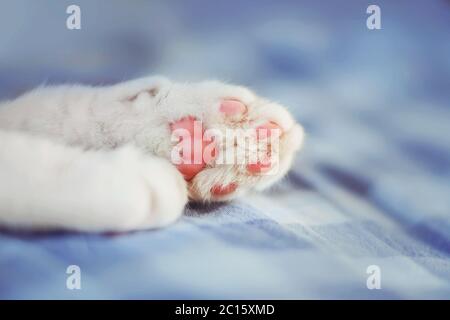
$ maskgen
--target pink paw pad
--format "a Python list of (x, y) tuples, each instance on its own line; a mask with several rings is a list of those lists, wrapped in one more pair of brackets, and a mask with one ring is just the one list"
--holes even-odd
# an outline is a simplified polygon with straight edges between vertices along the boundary
[(235, 183), (231, 183), (227, 185), (216, 185), (211, 188), (211, 193), (215, 196), (224, 196), (232, 193), (237, 189), (238, 185)]
[(269, 122), (263, 125), (258, 126), (256, 129), (257, 130), (256, 134), (258, 139), (262, 139), (271, 137), (273, 135), (280, 137), (283, 133), (281, 128), (279, 125), (272, 121)]
[(253, 164), (248, 164), (247, 167), (246, 167), (249, 172), (253, 174), (257, 174), (266, 172), (270, 170), (272, 165), (270, 161), (271, 160), (269, 160), (262, 162), (258, 161), (257, 163)]
[(221, 112), (227, 116), (234, 116), (243, 114), (247, 111), (247, 107), (241, 102), (237, 100), (224, 100), (221, 104), (219, 109), (220, 111)]
[(176, 165), (177, 168), (187, 181), (192, 179), (201, 171), (205, 168), (206, 164), (203, 152), (206, 146), (214, 142), (208, 141), (204, 141), (203, 138), (204, 129), (202, 123), (192, 116), (187, 116), (171, 123), (170, 126), (171, 131), (180, 130), (179, 140), (182, 145), (186, 144), (190, 145), (185, 149), (190, 151), (188, 152), (181, 152), (182, 163)]

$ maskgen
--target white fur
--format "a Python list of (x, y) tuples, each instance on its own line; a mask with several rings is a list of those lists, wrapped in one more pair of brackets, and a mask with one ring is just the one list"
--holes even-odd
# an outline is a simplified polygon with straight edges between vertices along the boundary
[[(210, 197), (210, 188), (217, 183), (238, 182), (239, 188), (235, 194), (222, 198), (227, 200), (240, 195), (251, 189), (261, 189), (270, 185), (283, 176), (290, 166), (295, 151), (300, 148), (303, 138), (303, 131), (284, 108), (279, 105), (260, 98), (246, 88), (211, 81), (192, 84), (173, 83), (163, 77), (150, 77), (105, 87), (69, 86), (41, 87), (0, 106), (0, 224), (10, 226), (40, 228), (61, 228), (85, 231), (119, 231), (141, 229), (164, 226), (180, 217), (188, 195), (193, 199), (205, 201), (216, 200)], [(188, 115), (192, 115), (203, 121), (206, 127), (222, 130), (233, 126), (218, 111), (219, 102), (228, 98), (239, 99), (248, 106), (247, 118), (261, 124), (269, 120), (277, 122), (285, 132), (280, 143), (278, 172), (271, 175), (254, 176), (248, 174), (243, 165), (211, 165), (201, 172), (186, 186), (181, 175), (169, 161), (173, 144), (168, 124)], [(245, 128), (250, 127), (247, 121), (239, 126)]]
[[(185, 182), (175, 168), (167, 160), (143, 155), (136, 147), (127, 146), (111, 151), (84, 151), (78, 148), (61, 145), (46, 139), (35, 137), (21, 133), (0, 131), (0, 225), (46, 229), (61, 228), (85, 231), (121, 231), (164, 226), (176, 220), (181, 214), (183, 208), (187, 201)], [(159, 187), (162, 180), (165, 188)], [(160, 201), (168, 198), (171, 201)]]

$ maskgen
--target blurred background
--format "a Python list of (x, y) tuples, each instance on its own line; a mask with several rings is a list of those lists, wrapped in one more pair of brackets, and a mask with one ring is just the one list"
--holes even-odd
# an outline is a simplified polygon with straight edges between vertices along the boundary
[[(231, 0), (222, 2), (203, 0), (181, 1), (131, 1), (107, 0), (47, 1), (2, 0), (0, 4), (0, 99), (12, 98), (40, 84), (79, 82), (91, 84), (107, 84), (149, 74), (163, 74), (175, 80), (188, 81), (212, 78), (246, 85), (263, 95), (285, 104), (306, 129), (308, 141), (289, 178), (303, 189), (314, 188), (314, 192), (329, 200), (340, 210), (357, 215), (370, 214), (366, 207), (356, 206), (353, 199), (358, 199), (389, 221), (399, 224), (401, 230), (428, 248), (422, 252), (415, 247), (410, 250), (396, 248), (403, 254), (420, 260), (428, 252), (434, 252), (442, 260), (429, 271), (443, 280), (447, 291), (450, 277), (450, 32), (450, 2), (442, 0), (394, 1), (279, 1), (265, 0), (251, 1)], [(81, 30), (67, 30), (66, 25), (66, 8), (72, 4), (81, 6)], [(367, 8), (371, 3), (381, 7), (381, 30), (369, 30), (366, 26)], [(300, 297), (300, 292), (272, 290), (277, 297)], [(305, 209), (322, 202), (316, 198), (306, 200)], [(283, 200), (286, 206), (295, 207), (294, 199), (287, 195)], [(180, 297), (204, 297), (202, 289), (197, 294), (187, 294)], [(173, 291), (167, 290), (165, 297), (177, 296)], [(217, 297), (225, 297), (232, 291), (222, 291)], [(356, 237), (346, 241), (354, 243), (362, 240)], [(279, 282), (273, 282), (273, 288), (280, 290)], [(339, 243), (339, 238), (329, 238), (330, 242)], [(298, 197), (299, 192), (296, 188), (291, 197)]]

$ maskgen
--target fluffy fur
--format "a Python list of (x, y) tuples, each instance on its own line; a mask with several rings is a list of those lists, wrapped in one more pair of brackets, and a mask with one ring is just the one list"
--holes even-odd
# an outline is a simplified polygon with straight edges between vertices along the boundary
[[(190, 84), (174, 83), (162, 77), (150, 77), (105, 87), (91, 87), (75, 85), (38, 88), (12, 101), (0, 105), (0, 224), (19, 227), (89, 231), (120, 231), (142, 229), (164, 226), (176, 220), (182, 213), (188, 198), (203, 201), (229, 200), (252, 189), (259, 190), (269, 186), (282, 177), (291, 164), (295, 151), (299, 149), (303, 141), (303, 130), (282, 106), (259, 97), (248, 89), (213, 81)], [(277, 122), (284, 132), (276, 155), (279, 160), (270, 174), (250, 175), (243, 165), (210, 164), (187, 184), (169, 160), (174, 146), (169, 124), (188, 115), (193, 116), (202, 121), (206, 127), (224, 131), (228, 128), (247, 128), (269, 121)], [(245, 119), (229, 123), (218, 111), (221, 100), (230, 98), (242, 101), (248, 109)], [(211, 187), (217, 183), (236, 182), (240, 187), (232, 194), (217, 200), (210, 195)]]

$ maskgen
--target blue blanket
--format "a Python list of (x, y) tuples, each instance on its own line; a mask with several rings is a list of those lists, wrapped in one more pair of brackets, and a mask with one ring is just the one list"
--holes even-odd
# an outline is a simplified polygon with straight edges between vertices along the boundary
[[(38, 84), (79, 81), (87, 83), (108, 83), (149, 73), (161, 73), (180, 80), (218, 78), (244, 84), (288, 106), (307, 131), (306, 145), (286, 178), (272, 190), (223, 205), (190, 205), (179, 222), (167, 229), (116, 235), (100, 235), (67, 233), (29, 234), (0, 231), (0, 298), (6, 299), (177, 298), (197, 299), (248, 298), (293, 299), (302, 298), (371, 299), (450, 298), (450, 4), (445, 1), (436, 1), (428, 7), (426, 2), (380, 1), (382, 30), (367, 30), (366, 23), (368, 3), (357, 1), (320, 4), (315, 1), (286, 1), (276, 6), (273, 1), (229, 1), (221, 4), (208, 1), (138, 2), (132, 5), (117, 1), (77, 1), (82, 11), (82, 29), (70, 31), (65, 28), (65, 3), (12, 1), (2, 3), (0, 14), (0, 98), (10, 98)], [(66, 288), (67, 267), (75, 264), (81, 269), (81, 291)]]

